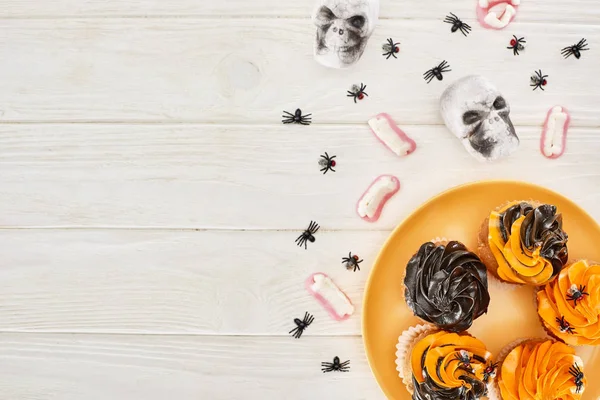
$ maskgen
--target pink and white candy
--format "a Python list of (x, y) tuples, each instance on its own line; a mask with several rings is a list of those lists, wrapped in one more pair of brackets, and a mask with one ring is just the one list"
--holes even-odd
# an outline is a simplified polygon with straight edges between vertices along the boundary
[(403, 130), (398, 127), (391, 117), (386, 113), (380, 113), (368, 121), (371, 130), (378, 140), (386, 147), (398, 156), (404, 156), (412, 153), (416, 148), (416, 144)]
[(387, 202), (400, 188), (400, 182), (395, 176), (389, 175), (381, 175), (374, 180), (358, 201), (357, 206), (357, 214), (364, 220), (370, 222), (374, 222), (378, 220), (384, 207)]
[(497, 30), (502, 29), (509, 25), (515, 17), (519, 6), (522, 0), (477, 0), (476, 12), (479, 23), (486, 29), (495, 29)]
[(548, 111), (544, 125), (540, 142), (540, 150), (544, 156), (551, 159), (555, 159), (561, 156), (564, 152), (566, 148), (566, 142), (567, 134), (570, 122), (570, 115), (565, 107), (555, 106)]
[(333, 282), (329, 276), (323, 273), (313, 273), (306, 281), (306, 288), (326, 310), (333, 319), (340, 321), (347, 319), (354, 313), (354, 306), (346, 294)]

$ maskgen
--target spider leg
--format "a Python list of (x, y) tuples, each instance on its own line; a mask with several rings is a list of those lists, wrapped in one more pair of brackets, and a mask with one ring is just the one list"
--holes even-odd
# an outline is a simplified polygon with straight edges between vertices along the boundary
[(294, 117), (294, 114), (291, 113), (284, 110), (283, 112), (289, 116), (292, 117)]
[(310, 315), (309, 316), (306, 321), (306, 326), (309, 326), (314, 320), (314, 316)]
[(327, 170), (328, 172), (328, 167), (325, 167), (323, 168), (319, 171), (324, 171), (323, 174), (326, 174)]
[(320, 229), (320, 226), (316, 223), (315, 222), (315, 227), (317, 228), (310, 232), (314, 234), (315, 233)]
[(367, 85), (363, 85), (361, 82), (360, 92), (362, 92), (366, 89)]
[(387, 53), (383, 55), (385, 56), (387, 54), (386, 60), (387, 59), (389, 59), (393, 54), (393, 52), (391, 52)]
[(333, 172), (337, 172), (331, 167), (328, 168)]
[(363, 96), (364, 95), (368, 97), (369, 95), (365, 92), (363, 92)]
[(290, 331), (289, 330), (289, 334), (291, 334), (300, 328), (297, 327), (295, 328)]

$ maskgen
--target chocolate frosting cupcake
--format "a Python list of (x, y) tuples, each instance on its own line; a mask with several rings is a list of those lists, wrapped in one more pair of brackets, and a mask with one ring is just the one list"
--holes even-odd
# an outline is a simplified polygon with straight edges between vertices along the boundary
[(405, 288), (405, 297), (408, 305), (413, 311), (415, 315), (447, 331), (456, 332), (467, 330), (475, 319), (487, 312), (490, 299), (488, 291), (487, 274), (486, 268), (477, 255), (468, 251), (462, 243), (455, 241), (451, 241), (445, 246), (428, 242), (422, 245), (419, 250), (411, 259), (406, 267)]
[(443, 388), (434, 383), (430, 378), (419, 384), (413, 376), (414, 392), (412, 398), (414, 400), (428, 400), (432, 399), (439, 400), (477, 400), (486, 395), (486, 384), (483, 382), (466, 374), (461, 376), (461, 380), (469, 384), (470, 388), (464, 386), (457, 388)]

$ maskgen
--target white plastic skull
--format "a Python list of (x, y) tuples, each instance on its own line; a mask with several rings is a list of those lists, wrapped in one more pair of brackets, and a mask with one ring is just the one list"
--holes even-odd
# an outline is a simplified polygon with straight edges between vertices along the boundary
[(379, 0), (318, 0), (313, 15), (313, 21), (317, 28), (314, 49), (314, 55), (316, 60), (323, 65), (334, 68), (343, 68), (351, 66), (359, 60), (363, 53), (369, 38), (373, 32), (378, 19), (379, 7)]
[(509, 155), (519, 147), (519, 140), (509, 116), (511, 107), (498, 90), (486, 78), (479, 76), (467, 76), (455, 82), (447, 88), (442, 95), (440, 103), (442, 116), (446, 125), (451, 132), (460, 139), (469, 153), (481, 161), (492, 161)]

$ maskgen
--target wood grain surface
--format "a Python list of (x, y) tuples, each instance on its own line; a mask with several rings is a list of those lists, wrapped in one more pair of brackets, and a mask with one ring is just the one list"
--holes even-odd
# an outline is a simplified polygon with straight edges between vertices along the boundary
[[(600, 4), (595, 0), (524, 0), (517, 21), (506, 31), (485, 31), (474, 19), (475, 0), (381, 0), (381, 19), (361, 61), (349, 70), (327, 70), (312, 59), (314, 28), (310, 19), (313, 1), (73, 0), (0, 0), (0, 343), (0, 400), (263, 399), (383, 399), (383, 395), (371, 374), (362, 348), (360, 318), (364, 285), (381, 245), (393, 228), (429, 197), (457, 185), (483, 179), (515, 179), (541, 184), (570, 198), (600, 220), (600, 80), (595, 78), (600, 61)], [(474, 73), (488, 76), (511, 103), (511, 116), (522, 142), (519, 151), (507, 160), (483, 165), (472, 159), (442, 124), (438, 104), (440, 93), (457, 78)], [(331, 320), (303, 286), (304, 278), (314, 271), (325, 271), (348, 293), (358, 312), (342, 324)], [(540, 130), (548, 109), (558, 103), (570, 109), (573, 118), (565, 156), (549, 161), (539, 154)], [(375, 177), (384, 173), (397, 175), (402, 185), (376, 225), (356, 217), (355, 202)], [(388, 112), (417, 143), (416, 153), (398, 159), (375, 140), (365, 121), (379, 112)], [(309, 127), (281, 125), (281, 113), (299, 108), (314, 115)], [(305, 252), (293, 242), (312, 219), (322, 225), (315, 242)], [(452, 11), (474, 27), (470, 37), (452, 33), (442, 19)], [(586, 37), (592, 49), (579, 60), (561, 58), (560, 50)], [(299, 341), (289, 336), (294, 320), (309, 311), (316, 319)], [(335, 357), (351, 360), (351, 372), (322, 374), (320, 364)], [(445, 59), (453, 69), (441, 80), (426, 84), (422, 73)], [(389, 36), (402, 43), (398, 59), (384, 60), (380, 46)], [(345, 95), (352, 83), (366, 83), (369, 98), (356, 105)], [(531, 91), (528, 77), (539, 68), (549, 76), (545, 92)], [(337, 156), (336, 173), (321, 174), (317, 162), (323, 152)], [(517, 58), (506, 48), (513, 34), (527, 37), (527, 49)], [(350, 252), (362, 256), (361, 271), (345, 271), (340, 260)]]

